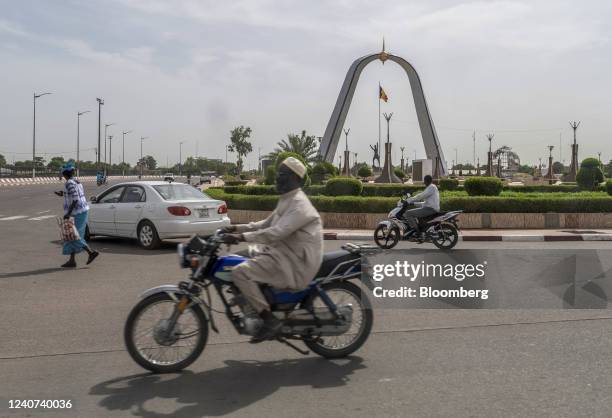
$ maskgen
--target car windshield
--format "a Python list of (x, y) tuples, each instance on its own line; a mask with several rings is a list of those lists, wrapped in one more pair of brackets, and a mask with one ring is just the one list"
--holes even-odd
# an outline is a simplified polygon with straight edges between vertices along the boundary
[(172, 201), (177, 200), (187, 200), (198, 199), (196, 200), (210, 199), (210, 197), (194, 187), (182, 184), (165, 184), (163, 185), (154, 185), (153, 187), (160, 195), (164, 200), (168, 200)]

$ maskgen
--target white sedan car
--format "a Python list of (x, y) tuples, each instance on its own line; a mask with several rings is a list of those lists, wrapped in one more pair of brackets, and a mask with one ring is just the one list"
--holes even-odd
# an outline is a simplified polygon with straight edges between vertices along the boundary
[(217, 229), (231, 224), (225, 202), (213, 199), (194, 187), (186, 184), (157, 181), (138, 181), (116, 184), (97, 196), (92, 197), (90, 207), (86, 236), (103, 235), (136, 238), (142, 247), (149, 249), (157, 248), (163, 239), (188, 237), (194, 234), (203, 235), (211, 234)]

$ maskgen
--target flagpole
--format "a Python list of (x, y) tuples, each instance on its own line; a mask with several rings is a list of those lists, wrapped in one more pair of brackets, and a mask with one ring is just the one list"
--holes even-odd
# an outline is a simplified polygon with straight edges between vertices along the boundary
[(379, 81), (378, 101), (378, 136), (379, 154), (381, 151), (381, 103), (380, 105), (381, 99), (380, 94), (381, 86)]

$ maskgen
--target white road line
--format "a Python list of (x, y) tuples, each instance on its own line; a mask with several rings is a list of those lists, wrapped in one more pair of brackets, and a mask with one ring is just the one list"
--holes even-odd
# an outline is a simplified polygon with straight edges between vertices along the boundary
[(43, 211), (37, 212), (37, 214), (42, 214), (47, 213), (52, 211), (50, 210), (47, 210)]
[(29, 218), (26, 220), (33, 220), (38, 221), (50, 218), (54, 218), (56, 216), (54, 215), (44, 215), (37, 217)]
[(25, 218), (27, 218), (27, 216), (23, 215), (16, 215), (18, 216), (13, 216), (2, 218), (0, 218), (0, 221), (4, 221), (15, 220)]

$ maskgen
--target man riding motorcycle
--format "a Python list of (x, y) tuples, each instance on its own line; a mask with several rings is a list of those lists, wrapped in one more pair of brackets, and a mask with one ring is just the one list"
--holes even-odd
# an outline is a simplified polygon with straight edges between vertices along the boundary
[(270, 311), (270, 307), (260, 288), (260, 284), (267, 284), (277, 289), (300, 290), (306, 288), (317, 272), (322, 262), (323, 248), (322, 222), (319, 214), (301, 188), (307, 169), (297, 158), (289, 157), (280, 164), (276, 181), (277, 190), (281, 194), (277, 206), (270, 216), (264, 220), (247, 224), (226, 227), (225, 242), (232, 244), (242, 241), (264, 244), (263, 248), (257, 251), (252, 258), (236, 267), (232, 273), (233, 281), (248, 302), (264, 321), (261, 331), (250, 340), (254, 343), (275, 337), (282, 324)]
[(413, 203), (417, 208), (407, 210), (403, 215), (413, 229), (417, 232), (417, 236), (422, 240), (423, 231), (421, 231), (419, 219), (438, 213), (440, 210), (440, 201), (438, 187), (433, 182), (432, 175), (426, 175), (424, 178), (424, 183), (426, 187), (424, 191), (411, 197), (406, 200), (406, 204), (409, 204)]

